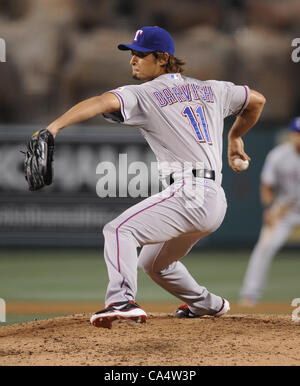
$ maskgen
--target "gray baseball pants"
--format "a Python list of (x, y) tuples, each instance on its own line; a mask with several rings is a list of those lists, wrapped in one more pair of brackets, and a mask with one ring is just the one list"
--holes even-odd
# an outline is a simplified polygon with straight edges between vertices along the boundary
[(272, 260), (277, 253), (284, 244), (295, 226), (300, 225), (300, 213), (296, 212), (291, 212), (286, 215), (273, 227), (263, 226), (258, 240), (250, 257), (242, 288), (240, 292), (241, 298), (247, 297), (255, 302), (260, 298), (265, 287)]
[[(108, 271), (109, 281), (105, 300), (106, 306), (113, 302), (134, 300), (137, 292), (137, 265), (141, 268), (160, 286), (189, 305), (191, 310), (198, 315), (214, 314), (222, 307), (222, 298), (210, 292), (204, 287), (197, 283), (179, 259), (186, 255), (197, 241), (214, 231), (220, 226), (224, 218), (227, 206), (224, 192), (221, 186), (211, 180), (194, 178), (178, 180), (164, 191), (152, 196), (133, 206), (105, 226), (103, 231), (105, 239), (104, 255)], [(137, 247), (143, 247), (138, 258)]]

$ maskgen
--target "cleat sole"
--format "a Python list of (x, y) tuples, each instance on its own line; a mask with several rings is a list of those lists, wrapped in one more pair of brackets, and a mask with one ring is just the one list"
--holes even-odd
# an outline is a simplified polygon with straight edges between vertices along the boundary
[(113, 325), (114, 326), (120, 323), (125, 322), (132, 326), (135, 326), (142, 323), (146, 323), (147, 316), (143, 315), (134, 317), (134, 316), (125, 317), (120, 315), (116, 315), (114, 316), (109, 316), (101, 318), (97, 318), (93, 320), (92, 325), (95, 327), (102, 328), (106, 328), (111, 329)]

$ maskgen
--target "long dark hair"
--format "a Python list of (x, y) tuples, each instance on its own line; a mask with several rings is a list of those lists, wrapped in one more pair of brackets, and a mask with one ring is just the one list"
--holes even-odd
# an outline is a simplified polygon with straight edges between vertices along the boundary
[[(169, 54), (168, 61), (166, 65), (166, 73), (183, 73), (184, 71), (183, 66), (186, 64), (184, 60), (177, 58)], [(153, 55), (158, 59), (163, 57), (164, 53), (163, 52), (159, 52), (155, 51), (157, 52), (153, 52)]]

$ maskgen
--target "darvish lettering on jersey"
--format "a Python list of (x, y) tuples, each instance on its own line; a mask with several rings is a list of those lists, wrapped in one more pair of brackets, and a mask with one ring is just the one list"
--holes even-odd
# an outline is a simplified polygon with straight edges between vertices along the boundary
[[(192, 84), (186, 83), (177, 87), (165, 88), (161, 90), (153, 92), (153, 94), (160, 107), (164, 107), (175, 103), (188, 102), (200, 100), (205, 101), (210, 103), (214, 103), (214, 99), (213, 92), (211, 86), (201, 86), (197, 84), (191, 83)], [(174, 77), (179, 75), (177, 74), (172, 74), (170, 78), (177, 79)]]
[(203, 81), (184, 76), (178, 73), (172, 74), (163, 74), (153, 80), (137, 85), (128, 85), (109, 91), (116, 95), (120, 102), (120, 111), (109, 114), (104, 114), (104, 118), (111, 122), (138, 127), (153, 151), (160, 165), (166, 164), (173, 165), (162, 170), (162, 175), (168, 175), (174, 172), (175, 163), (182, 164), (186, 162), (202, 162), (205, 168), (215, 171), (215, 181), (221, 184), (222, 176), (222, 154), (224, 118), (232, 114), (237, 115), (243, 112), (249, 101), (250, 92), (248, 86), (240, 86), (233, 83), (213, 80)]

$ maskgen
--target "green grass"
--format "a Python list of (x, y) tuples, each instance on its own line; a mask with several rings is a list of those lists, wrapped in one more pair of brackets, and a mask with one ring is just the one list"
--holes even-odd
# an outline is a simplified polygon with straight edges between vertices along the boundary
[(63, 315), (64, 314), (54, 314), (56, 315), (50, 314), (38, 314), (40, 315), (32, 314), (8, 314), (6, 318), (6, 322), (5, 323), (1, 323), (0, 326), (3, 325), (17, 324), (22, 323), (40, 320), (51, 319), (55, 317)]
[(54, 251), (50, 252), (38, 252), (21, 252), (5, 255), (0, 252), (0, 264), (1, 268), (0, 279), (0, 296), (6, 300), (17, 301), (99, 301), (103, 296), (108, 282), (105, 263), (101, 254), (94, 252), (58, 252)]
[[(19, 301), (42, 302), (53, 301), (96, 302), (103, 303), (108, 281), (106, 266), (100, 251), (89, 250), (65, 251), (2, 251), (0, 253), (0, 297), (7, 301)], [(227, 251), (210, 252), (197, 250), (182, 260), (195, 279), (210, 291), (228, 298), (233, 302), (237, 301), (240, 289), (249, 258), (250, 251), (233, 252)], [(299, 275), (300, 269), (300, 258), (298, 252), (284, 251), (277, 255), (272, 264), (268, 282), (261, 301), (276, 302), (290, 302), (294, 298), (300, 297)], [(155, 284), (149, 277), (139, 270), (138, 275), (138, 302), (160, 302), (177, 301), (174, 297)]]

